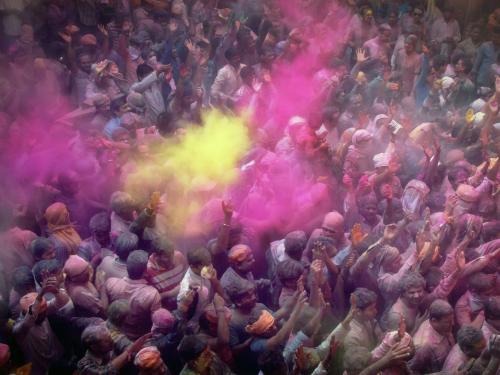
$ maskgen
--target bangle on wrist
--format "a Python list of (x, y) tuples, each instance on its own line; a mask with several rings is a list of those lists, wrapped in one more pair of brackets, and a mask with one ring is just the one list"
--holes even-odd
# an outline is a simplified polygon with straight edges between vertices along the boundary
[(230, 224), (224, 223), (222, 225), (223, 227), (227, 227), (230, 228)]

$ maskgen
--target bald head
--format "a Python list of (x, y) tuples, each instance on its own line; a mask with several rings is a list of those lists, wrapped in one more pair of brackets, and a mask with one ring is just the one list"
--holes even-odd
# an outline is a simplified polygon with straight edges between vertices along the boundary
[(344, 218), (341, 214), (336, 211), (332, 211), (325, 215), (322, 225), (322, 229), (325, 236), (332, 238), (338, 241), (343, 238), (344, 234)]

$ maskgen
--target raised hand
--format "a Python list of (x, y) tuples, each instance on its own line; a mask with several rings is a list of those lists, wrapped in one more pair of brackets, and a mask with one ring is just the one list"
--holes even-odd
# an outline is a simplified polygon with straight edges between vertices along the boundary
[(160, 202), (160, 196), (161, 198), (160, 192), (153, 192), (151, 196), (149, 204), (149, 208), (153, 211), (155, 211), (158, 209)]
[(409, 355), (410, 355), (411, 349), (408, 345), (403, 345), (400, 343), (398, 343), (393, 346), (388, 351), (383, 358), (388, 362), (390, 363), (403, 360), (408, 359)]
[(459, 248), (460, 249), (457, 249), (455, 256), (456, 265), (458, 270), (462, 272), (465, 267), (466, 263), (466, 261), (463, 249)]
[(366, 55), (366, 50), (362, 48), (358, 48), (356, 51), (356, 59), (357, 63), (361, 63), (367, 60), (368, 59)]
[(222, 209), (225, 219), (231, 219), (233, 215), (234, 211), (233, 205), (232, 205), (231, 201), (227, 200), (228, 201), (224, 200), (221, 203)]
[(58, 33), (58, 34), (65, 43), (70, 44), (71, 44), (72, 40), (72, 36), (69, 34), (61, 32)]
[(213, 301), (214, 306), (216, 310), (216, 311), (224, 308), (225, 304), (225, 302), (222, 296), (220, 296), (217, 292), (214, 296)]
[(403, 316), (401, 314), (398, 329), (398, 339), (401, 340), (404, 338), (406, 331), (406, 322)]
[(133, 356), (139, 351), (140, 351), (146, 342), (148, 340), (152, 337), (152, 333), (148, 333), (140, 337), (127, 348), (129, 355)]
[(110, 36), (109, 35), (108, 30), (107, 32), (107, 27), (105, 25), (101, 24), (97, 26), (100, 32), (106, 37)]
[(304, 348), (302, 344), (296, 351), (295, 354), (295, 367), (301, 372), (306, 368), (307, 362), (304, 352)]
[(329, 350), (327, 355), (323, 361), (323, 365), (326, 369), (327, 368), (335, 357), (339, 347), (339, 343), (340, 342), (336, 341), (335, 336), (332, 336), (330, 343)]
[(190, 39), (187, 39), (184, 44), (186, 48), (187, 48), (189, 52), (193, 52), (195, 48), (194, 49), (194, 45)]
[(201, 272), (201, 276), (206, 279), (210, 281), (213, 281), (217, 279), (217, 272), (213, 266), (211, 264), (210, 266), (206, 266), (202, 268)]
[(355, 223), (351, 231), (351, 241), (354, 248), (356, 248), (365, 240), (368, 235), (368, 234), (363, 232), (363, 230), (360, 223)]

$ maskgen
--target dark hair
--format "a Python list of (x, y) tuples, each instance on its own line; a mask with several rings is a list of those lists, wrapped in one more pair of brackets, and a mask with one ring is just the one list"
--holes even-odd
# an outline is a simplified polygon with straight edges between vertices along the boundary
[(207, 345), (206, 341), (204, 340), (202, 336), (196, 335), (189, 335), (183, 337), (177, 349), (178, 353), (184, 362), (188, 362), (194, 360), (206, 349)]
[(438, 285), (441, 280), (443, 276), (443, 274), (442, 270), (438, 267), (432, 266), (434, 267), (430, 267), (425, 275), (426, 285)]
[(356, 299), (356, 307), (362, 310), (377, 302), (377, 297), (376, 293), (366, 288), (357, 288), (353, 293)]
[(147, 252), (142, 250), (136, 250), (131, 252), (127, 259), (127, 267), (128, 277), (133, 280), (137, 280), (142, 278), (147, 268), (147, 264), (148, 262), (149, 256)]
[(92, 217), (89, 222), (89, 228), (92, 234), (93, 233), (109, 233), (111, 226), (109, 215), (107, 212), (101, 212), (92, 216)]
[(9, 307), (7, 302), (3, 300), (0, 300), (0, 319), (1, 321), (5, 321), (9, 319), (10, 315), (11, 315)]
[(113, 324), (118, 327), (120, 327), (130, 310), (130, 306), (128, 301), (124, 299), (120, 299), (111, 303), (108, 308), (107, 311), (108, 320)]
[(158, 130), (159, 133), (164, 137), (166, 137), (174, 134), (178, 127), (177, 126), (173, 115), (169, 112), (163, 112), (158, 115), (156, 126)]
[(285, 236), (284, 245), (286, 253), (292, 255), (301, 255), (305, 248), (307, 243), (307, 237), (304, 231), (294, 231), (289, 233)]
[(469, 277), (468, 284), (468, 289), (475, 292), (480, 293), (484, 292), (493, 288), (496, 284), (496, 275), (491, 274), (487, 274), (480, 272), (476, 272), (478, 273), (473, 274)]
[(150, 74), (154, 71), (152, 67), (151, 67), (147, 64), (144, 63), (137, 66), (136, 73), (139, 80), (141, 80), (145, 77)]
[(432, 58), (432, 67), (436, 70), (438, 70), (446, 66), (448, 62), (448, 60), (446, 56), (442, 55), (437, 55)]
[(265, 351), (261, 353), (258, 357), (257, 362), (259, 368), (262, 372), (265, 375), (275, 374), (278, 371), (283, 368), (286, 368), (286, 364), (282, 352), (278, 350), (274, 350), (272, 351)]
[(238, 49), (234, 47), (230, 47), (225, 51), (224, 55), (226, 59), (227, 60), (229, 61), (240, 54)]
[(54, 247), (53, 243), (48, 239), (46, 238), (38, 237), (31, 242), (30, 246), (30, 250), (35, 260), (43, 259), (42, 258), (43, 256), (46, 252)]
[(242, 68), (240, 72), (240, 77), (244, 80), (253, 76), (255, 76), (255, 72), (253, 68), (250, 66), (246, 66)]
[(81, 336), (81, 340), (85, 347), (89, 348), (99, 342), (105, 332), (108, 331), (107, 327), (101, 324), (100, 325), (92, 324), (84, 329)]
[(488, 319), (496, 320), (500, 319), (500, 296), (491, 296), (487, 301), (484, 309), (485, 317), (488, 321)]
[(224, 287), (224, 289), (230, 299), (233, 303), (240, 297), (251, 290), (255, 289), (255, 285), (250, 281), (246, 279), (239, 278), (234, 282), (230, 283)]
[(115, 247), (115, 252), (120, 259), (124, 261), (126, 260), (132, 251), (137, 250), (139, 242), (139, 238), (135, 233), (125, 232), (121, 234), (116, 238)]
[(297, 279), (304, 273), (304, 268), (302, 264), (298, 261), (292, 259), (288, 259), (279, 263), (277, 267), (277, 275), (280, 281)]
[(152, 244), (152, 250), (157, 253), (165, 253), (169, 254), (174, 252), (175, 248), (175, 247), (174, 243), (167, 238), (163, 236), (158, 236), (153, 239)]
[(12, 276), (12, 281), (13, 289), (20, 294), (24, 296), (26, 290), (31, 290), (35, 289), (35, 282), (34, 277), (32, 271), (28, 266), (22, 266), (14, 269)]
[(462, 326), (459, 330), (457, 334), (457, 342), (462, 352), (467, 353), (473, 351), (475, 346), (484, 339), (483, 334), (481, 330), (471, 326)]
[(194, 267), (198, 266), (202, 266), (206, 265), (211, 262), (212, 259), (209, 250), (203, 247), (198, 247), (200, 248), (190, 249), (187, 254), (187, 260), (189, 265)]
[(111, 195), (110, 202), (111, 209), (119, 216), (126, 216), (131, 215), (135, 207), (135, 203), (132, 197), (127, 193), (120, 191), (116, 191)]
[(62, 271), (62, 266), (57, 259), (52, 259), (50, 260), (42, 260), (36, 263), (33, 268), (33, 274), (35, 279), (37, 283), (41, 285), (43, 280), (42, 276), (45, 271), (49, 275), (53, 275)]
[(412, 288), (421, 287), (425, 289), (426, 284), (425, 280), (421, 274), (416, 272), (410, 272), (403, 276), (403, 277), (401, 281), (401, 293), (403, 293), (409, 289), (410, 288)]
[(451, 314), (453, 314), (454, 311), (452, 306), (446, 301), (441, 299), (437, 299), (430, 305), (429, 310), (429, 319), (432, 320), (439, 320)]

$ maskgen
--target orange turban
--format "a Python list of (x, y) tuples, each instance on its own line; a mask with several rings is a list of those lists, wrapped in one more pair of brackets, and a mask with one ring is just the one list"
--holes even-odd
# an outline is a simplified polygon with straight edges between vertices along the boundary
[(142, 349), (138, 352), (135, 358), (134, 363), (138, 368), (143, 369), (156, 369), (163, 364), (159, 350), (154, 346), (150, 346)]
[(237, 244), (231, 248), (228, 254), (228, 259), (233, 262), (239, 263), (244, 261), (247, 257), (251, 250), (247, 245), (241, 244)]
[(274, 325), (275, 321), (274, 317), (266, 310), (262, 310), (258, 320), (252, 324), (246, 326), (246, 328), (245, 328), (247, 332), (253, 335), (261, 335), (267, 331)]

